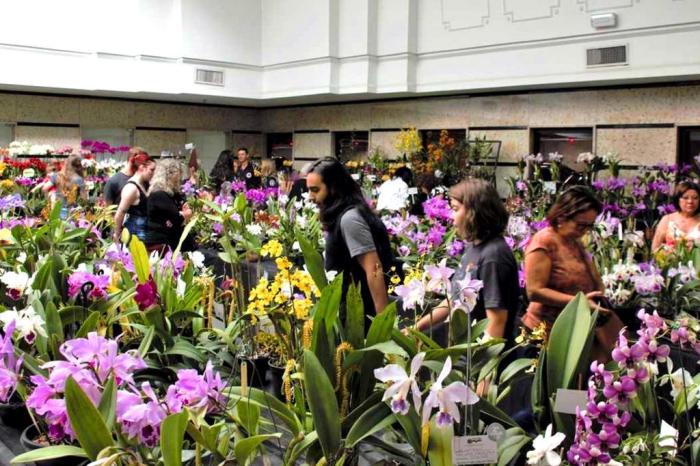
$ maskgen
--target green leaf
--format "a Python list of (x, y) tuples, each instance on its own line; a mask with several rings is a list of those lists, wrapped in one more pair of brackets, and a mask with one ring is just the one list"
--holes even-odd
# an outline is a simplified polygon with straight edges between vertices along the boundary
[(452, 450), (453, 428), (451, 425), (444, 428), (439, 428), (433, 419), (430, 424), (430, 436), (428, 454), (431, 466), (452, 466)]
[(368, 353), (375, 351), (385, 355), (397, 355), (403, 358), (408, 358), (408, 355), (403, 348), (393, 341), (390, 340), (380, 343), (358, 350), (353, 351), (345, 358), (344, 365), (346, 368), (359, 363), (365, 358)]
[[(386, 342), (391, 339), (392, 332), (394, 328), (396, 317), (396, 304), (394, 301), (382, 312), (375, 317), (369, 329), (366, 341), (366, 347), (370, 347), (382, 343)], [(361, 401), (371, 393), (376, 381), (372, 375), (374, 370), (382, 365), (383, 361), (383, 354), (376, 352), (370, 352), (363, 358), (360, 371), (360, 374), (371, 374), (360, 379), (359, 396)]]
[(160, 444), (162, 457), (164, 466), (182, 466), (182, 455), (184, 436), (188, 421), (188, 415), (186, 410), (176, 414), (172, 414), (165, 418), (161, 424), (161, 429)]
[(82, 338), (86, 337), (89, 332), (95, 331), (98, 323), (99, 322), (100, 312), (94, 311), (89, 314), (88, 318), (83, 322), (76, 334), (76, 338)]
[(319, 252), (303, 234), (300, 230), (297, 230), (295, 235), (301, 249), (306, 267), (319, 290), (323, 291), (328, 284), (326, 276), (323, 258)]
[(80, 387), (76, 381), (71, 376), (66, 380), (65, 390), (65, 394), (67, 413), (76, 437), (90, 459), (94, 461), (103, 449), (114, 445), (110, 432), (105, 422), (100, 413)]
[(556, 320), (550, 333), (547, 349), (547, 373), (546, 371), (548, 396), (552, 395), (559, 388), (571, 388), (575, 380), (575, 376), (581, 364), (582, 359), (588, 360), (588, 354), (585, 350), (592, 337), (592, 328), (594, 324), (585, 296), (579, 292), (574, 299), (566, 306)]
[(507, 382), (519, 374), (525, 371), (531, 366), (533, 362), (531, 358), (521, 358), (511, 362), (501, 373), (499, 379), (499, 384), (503, 384)]
[(523, 448), (530, 443), (532, 439), (519, 427), (512, 427), (514, 428), (507, 429), (503, 438), (498, 444), (498, 457), (499, 459), (498, 466), (508, 466), (514, 458), (518, 455)]
[(302, 424), (293, 411), (284, 403), (279, 400), (275, 397), (257, 388), (249, 388), (246, 396), (241, 395), (241, 387), (230, 387), (228, 390), (232, 402), (239, 402), (243, 399), (256, 404), (260, 408), (264, 410), (269, 410), (284, 423), (291, 432), (293, 436), (297, 436), (302, 431)]
[(172, 257), (177, 257), (180, 252), (183, 243), (186, 239), (192, 229), (196, 224), (199, 219), (199, 215), (193, 215), (190, 220), (184, 228), (179, 240), (177, 247), (173, 253)]
[(49, 335), (55, 335), (61, 343), (64, 339), (64, 335), (62, 321), (54, 303), (52, 302), (48, 302), (45, 308), (46, 330)]
[(360, 288), (353, 283), (349, 286), (346, 297), (346, 323), (345, 334), (348, 342), (356, 349), (362, 348), (365, 333), (364, 324), (365, 324), (364, 309)]
[(518, 425), (513, 419), (504, 412), (483, 398), (480, 398), (476, 405), (476, 409), (487, 416), (499, 422), (513, 427), (517, 427)]
[(206, 363), (207, 359), (202, 353), (198, 351), (196, 347), (189, 342), (183, 339), (178, 339), (169, 350), (168, 350), (163, 354), (173, 354), (183, 356), (188, 358), (193, 359), (201, 363)]
[(83, 449), (78, 447), (65, 445), (58, 445), (41, 448), (24, 453), (17, 456), (11, 460), (11, 464), (17, 464), (26, 463), (72, 456), (87, 458), (87, 455)]
[(249, 463), (251, 455), (253, 454), (264, 441), (274, 438), (279, 438), (282, 433), (274, 433), (276, 434), (259, 435), (237, 440), (234, 446), (234, 454), (239, 465), (243, 466)]
[(116, 417), (116, 410), (117, 390), (113, 375), (111, 376), (106, 384), (98, 406), (98, 410), (104, 420), (107, 427), (111, 430), (114, 425)]
[(303, 440), (295, 445), (292, 449), (291, 453), (285, 464), (294, 465), (301, 454), (312, 445), (318, 441), (318, 435), (316, 431), (312, 431), (304, 436)]
[(139, 344), (138, 353), (143, 359), (149, 351), (155, 335), (155, 326), (149, 326), (144, 333), (142, 339), (141, 343)]
[(256, 404), (252, 403), (245, 399), (241, 399), (236, 405), (238, 416), (241, 422), (242, 427), (246, 430), (249, 436), (255, 436), (258, 432), (258, 426), (260, 415), (260, 409)]
[(147, 282), (150, 276), (150, 268), (149, 257), (144, 243), (135, 235), (131, 235), (131, 238), (129, 242), (129, 249), (131, 253), (134, 266), (138, 279), (139, 283), (143, 284)]
[(324, 369), (315, 354), (305, 349), (303, 374), (306, 388), (307, 400), (314, 424), (315, 429), (318, 433), (320, 443), (326, 458), (333, 458), (339, 449), (341, 440), (339, 410), (334, 389)]
[(392, 414), (391, 410), (385, 402), (381, 402), (376, 405), (365, 412), (351, 427), (346, 437), (345, 444), (345, 448), (352, 448), (360, 441), (378, 431), (387, 427), (396, 422), (395, 416)]

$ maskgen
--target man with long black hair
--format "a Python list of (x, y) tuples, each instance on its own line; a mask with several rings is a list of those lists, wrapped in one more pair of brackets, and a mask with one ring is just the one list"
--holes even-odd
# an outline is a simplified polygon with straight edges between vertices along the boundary
[(339, 161), (332, 157), (326, 157), (313, 163), (306, 178), (310, 199), (320, 207), (320, 219), (326, 232), (325, 261), (325, 270), (343, 272), (343, 303), (349, 284), (353, 282), (360, 285), (366, 316), (374, 315), (383, 311), (388, 303), (387, 285), (385, 274), (392, 267), (393, 260), (388, 233), (383, 223), (370, 209), (359, 186)]

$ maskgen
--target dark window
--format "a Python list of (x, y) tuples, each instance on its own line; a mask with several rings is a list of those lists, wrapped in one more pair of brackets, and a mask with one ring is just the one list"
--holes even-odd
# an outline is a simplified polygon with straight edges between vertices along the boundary
[(353, 131), (349, 132), (333, 132), (335, 156), (344, 161), (367, 157), (368, 150), (369, 136), (369, 131)]
[(687, 164), (695, 164), (694, 158), (700, 155), (700, 126), (694, 127), (680, 127), (678, 137), (679, 142), (678, 151), (678, 162), (679, 166)]
[[(428, 145), (431, 144), (438, 146), (442, 129), (425, 129), (419, 131), (423, 147), (423, 149), (427, 149)], [(448, 137), (454, 139), (455, 143), (458, 144), (462, 142), (466, 139), (466, 129), (446, 129)]]
[(281, 158), (289, 160), (292, 160), (293, 140), (293, 133), (267, 133), (266, 138), (267, 156), (270, 158)]
[(563, 156), (563, 163), (566, 167), (578, 171), (583, 171), (583, 165), (577, 163), (577, 159), (580, 153), (593, 152), (593, 133), (592, 128), (543, 128), (532, 130), (533, 154), (539, 153), (546, 154), (557, 152)]

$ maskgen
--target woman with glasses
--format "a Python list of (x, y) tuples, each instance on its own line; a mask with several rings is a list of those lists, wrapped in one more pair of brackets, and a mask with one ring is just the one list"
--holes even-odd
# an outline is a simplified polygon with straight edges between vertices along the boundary
[(652, 250), (656, 251), (666, 244), (673, 247), (680, 241), (684, 240), (691, 246), (700, 242), (700, 185), (689, 181), (681, 181), (676, 187), (672, 201), (676, 211), (663, 217), (657, 226), (652, 243)]
[(585, 294), (592, 309), (601, 309), (601, 318), (596, 333), (597, 344), (594, 345), (592, 356), (599, 361), (608, 358), (618, 332), (623, 326), (619, 318), (612, 312), (599, 306), (604, 299), (603, 291), (604, 287), (599, 273), (580, 239), (593, 227), (596, 218), (601, 211), (601, 203), (587, 187), (575, 186), (561, 194), (550, 210), (547, 216), (550, 225), (534, 235), (526, 249), (525, 256), (525, 273), (527, 294), (530, 303), (522, 320), (524, 326), (531, 330), (544, 323), (549, 330), (564, 307), (581, 291)]

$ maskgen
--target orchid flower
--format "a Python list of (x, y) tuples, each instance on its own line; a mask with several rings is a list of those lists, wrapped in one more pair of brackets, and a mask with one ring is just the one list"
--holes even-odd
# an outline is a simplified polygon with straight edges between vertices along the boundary
[(395, 294), (403, 299), (403, 305), (404, 309), (414, 309), (417, 307), (422, 307), (424, 303), (424, 299), (426, 290), (425, 284), (420, 280), (413, 278), (408, 284), (395, 287)]
[(427, 424), (430, 418), (433, 408), (438, 407), (439, 411), (437, 419), (437, 426), (443, 427), (460, 421), (460, 415), (457, 403), (465, 405), (471, 405), (477, 403), (479, 398), (470, 388), (461, 381), (457, 381), (452, 383), (446, 387), (441, 386), (444, 380), (450, 373), (452, 368), (451, 358), (448, 357), (435, 383), (431, 386), (429, 394), (424, 403), (422, 415), (422, 419), (423, 425)]
[(391, 398), (391, 408), (394, 413), (405, 415), (408, 413), (409, 405), (406, 399), (410, 388), (417, 413), (421, 405), (421, 393), (416, 380), (416, 375), (422, 364), (426, 354), (423, 352), (417, 354), (411, 362), (410, 374), (407, 374), (404, 368), (396, 364), (390, 364), (382, 368), (373, 370), (376, 378), (383, 382), (392, 382), (392, 385), (385, 391), (382, 401), (385, 401)]
[(449, 293), (450, 287), (450, 277), (454, 274), (454, 270), (446, 266), (446, 259), (444, 259), (437, 265), (426, 266), (426, 274), (429, 279), (426, 289), (428, 291), (441, 292), (445, 292)]
[(538, 435), (533, 441), (533, 449), (527, 453), (527, 464), (538, 466), (559, 466), (561, 463), (561, 458), (554, 450), (562, 443), (565, 438), (565, 434), (561, 433), (552, 434), (552, 424), (549, 424), (545, 431), (544, 435)]
[(483, 281), (472, 279), (470, 274), (468, 271), (462, 280), (456, 281), (457, 289), (453, 293), (452, 310), (461, 310), (468, 314), (473, 310), (477, 303), (479, 292), (483, 287)]

